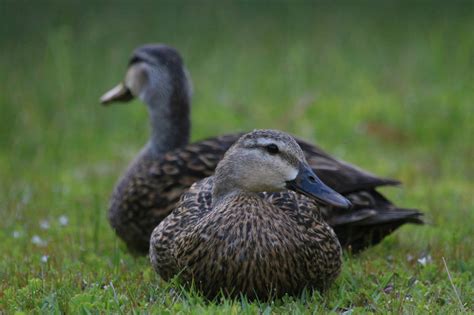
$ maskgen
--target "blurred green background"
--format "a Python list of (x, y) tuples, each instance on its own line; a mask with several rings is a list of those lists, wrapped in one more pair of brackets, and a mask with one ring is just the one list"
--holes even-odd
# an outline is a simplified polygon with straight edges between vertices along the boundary
[[(0, 253), (0, 311), (128, 311), (134, 308), (151, 311), (215, 312), (358, 311), (450, 312), (473, 309), (474, 279), (474, 179), (474, 2), (398, 2), (319, 3), (271, 1), (214, 2), (36, 1), (0, 1)], [(115, 181), (148, 138), (148, 117), (144, 106), (138, 102), (101, 108), (98, 98), (123, 78), (129, 55), (135, 47), (148, 42), (164, 42), (177, 48), (183, 56), (194, 82), (192, 139), (197, 140), (207, 136), (259, 128), (278, 128), (317, 143), (332, 154), (382, 176), (401, 179), (405, 186), (382, 191), (399, 205), (425, 210), (431, 225), (424, 227), (405, 227), (377, 247), (357, 257), (347, 257), (343, 274), (328, 295), (268, 304), (233, 302), (206, 304), (197, 297), (173, 296), (154, 275), (146, 259), (132, 259), (108, 226), (106, 218), (107, 203)], [(383, 290), (389, 283), (395, 288), (391, 294)], [(450, 270), (453, 282), (448, 279), (446, 269)], [(417, 262), (425, 257), (427, 264)]]

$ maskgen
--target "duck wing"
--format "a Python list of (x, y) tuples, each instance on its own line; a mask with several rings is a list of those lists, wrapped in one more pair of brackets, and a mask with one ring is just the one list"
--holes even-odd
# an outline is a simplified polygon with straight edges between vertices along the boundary
[(309, 164), (320, 178), (326, 184), (338, 192), (344, 194), (362, 190), (371, 189), (381, 186), (394, 185), (400, 185), (399, 181), (391, 179), (380, 178), (369, 172), (361, 169), (353, 165), (333, 157), (320, 148), (303, 140), (297, 139), (298, 143), (302, 149)]

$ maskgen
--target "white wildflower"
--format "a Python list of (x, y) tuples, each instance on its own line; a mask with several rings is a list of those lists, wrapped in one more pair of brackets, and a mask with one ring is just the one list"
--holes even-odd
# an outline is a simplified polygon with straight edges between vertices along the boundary
[(40, 223), (40, 228), (44, 230), (46, 230), (50, 228), (50, 225), (48, 221), (46, 220), (42, 220)]
[(20, 238), (22, 233), (19, 231), (13, 231), (12, 236), (14, 236), (12, 237), (16, 239)]
[(49, 259), (49, 256), (47, 255), (43, 255), (41, 258), (41, 262), (43, 263), (47, 263)]
[(47, 242), (42, 239), (38, 235), (34, 235), (31, 240), (32, 243), (38, 246), (41, 246), (42, 247), (47, 245)]
[(65, 215), (61, 215), (59, 218), (59, 224), (62, 226), (67, 226), (69, 222), (69, 220), (67, 216)]
[(422, 257), (417, 260), (422, 266), (426, 266), (428, 264), (432, 262), (432, 258), (431, 255), (427, 255)]

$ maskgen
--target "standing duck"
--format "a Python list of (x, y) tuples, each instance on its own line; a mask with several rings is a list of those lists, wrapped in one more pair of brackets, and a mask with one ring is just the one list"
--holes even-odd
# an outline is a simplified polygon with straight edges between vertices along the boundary
[[(119, 237), (124, 240), (130, 251), (139, 254), (148, 253), (151, 232), (174, 208), (181, 194), (195, 182), (213, 174), (217, 165), (227, 150), (243, 134), (230, 134), (189, 144), (190, 123), (191, 81), (179, 53), (174, 49), (165, 45), (152, 44), (139, 47), (132, 53), (124, 81), (103, 95), (101, 101), (104, 105), (119, 102), (127, 102), (137, 97), (147, 105), (151, 124), (151, 135), (149, 141), (130, 165), (115, 187), (110, 203), (108, 215), (111, 225)], [(333, 189), (352, 201), (353, 206), (350, 210), (328, 207), (322, 210), (326, 217), (326, 221), (333, 227), (343, 248), (350, 248), (354, 253), (377, 243), (404, 223), (422, 224), (422, 213), (416, 210), (399, 209), (375, 190), (378, 186), (397, 185), (398, 181), (380, 178), (342, 161), (335, 159), (316, 146), (297, 139), (309, 164), (322, 180)]]
[[(154, 269), (166, 281), (178, 275), (185, 284), (192, 283), (208, 297), (212, 298), (221, 293), (234, 298), (243, 294), (250, 298), (268, 299), (286, 294), (295, 295), (300, 294), (304, 288), (325, 289), (332, 283), (340, 271), (342, 253), (338, 238), (329, 224), (325, 222), (319, 204), (343, 208), (348, 208), (351, 202), (324, 184), (316, 175), (306, 161), (303, 151), (290, 135), (274, 130), (256, 130), (241, 137), (226, 153), (212, 176), (194, 184), (189, 191), (184, 193), (175, 210), (156, 227), (151, 235), (150, 258)], [(306, 198), (286, 189), (292, 190), (314, 199), (315, 203), (298, 201)], [(198, 196), (207, 195), (210, 185), (212, 202)]]

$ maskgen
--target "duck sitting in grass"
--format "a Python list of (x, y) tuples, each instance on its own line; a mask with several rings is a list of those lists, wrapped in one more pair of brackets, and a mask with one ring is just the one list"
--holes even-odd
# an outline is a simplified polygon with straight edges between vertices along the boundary
[(228, 296), (234, 297), (244, 294), (250, 298), (266, 299), (287, 294), (299, 294), (305, 288), (324, 290), (334, 281), (341, 268), (341, 247), (335, 232), (324, 219), (319, 205), (326, 205), (349, 209), (351, 203), (341, 195), (324, 184), (316, 175), (308, 164), (300, 147), (292, 137), (280, 131), (268, 130), (256, 130), (241, 137), (227, 152), (217, 167), (214, 175), (194, 184), (189, 191), (184, 193), (176, 208), (152, 233), (150, 248), (151, 262), (157, 272), (165, 281), (177, 275), (186, 283), (192, 283), (208, 297), (213, 298), (221, 292)]
[[(189, 144), (190, 122), (191, 82), (180, 55), (176, 50), (168, 46), (159, 44), (151, 44), (137, 48), (132, 54), (124, 81), (103, 95), (101, 100), (103, 104), (129, 101), (137, 97), (148, 106), (151, 125), (151, 133), (149, 141), (131, 164), (114, 189), (109, 208), (109, 220), (117, 235), (125, 241), (130, 251), (140, 254), (147, 254), (151, 232), (175, 207), (180, 195), (196, 181), (212, 175), (218, 163), (226, 151), (242, 134), (229, 134), (200, 141)], [(333, 227), (343, 248), (356, 252), (378, 243), (386, 236), (405, 223), (422, 224), (422, 213), (416, 210), (398, 208), (376, 191), (377, 186), (398, 185), (398, 181), (379, 177), (331, 156), (318, 147), (297, 138), (309, 164), (326, 184), (352, 201), (353, 206), (350, 210), (333, 207), (327, 207), (322, 210), (328, 223)]]

